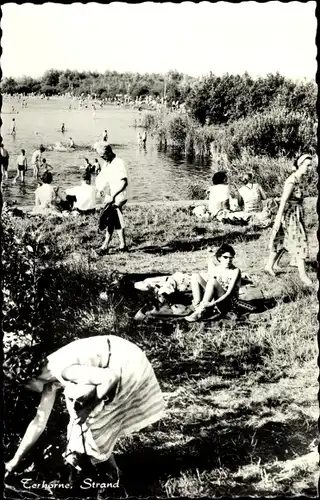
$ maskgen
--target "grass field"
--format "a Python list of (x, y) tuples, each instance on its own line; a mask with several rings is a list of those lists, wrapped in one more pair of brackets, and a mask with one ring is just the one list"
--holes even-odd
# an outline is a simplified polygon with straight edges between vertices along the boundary
[[(61, 283), (62, 299), (57, 288), (55, 323), (48, 326), (48, 336), (54, 331), (63, 338), (67, 331), (70, 338), (109, 333), (120, 335), (132, 340), (145, 350), (156, 371), (167, 405), (165, 419), (129, 438), (123, 439), (116, 448), (116, 459), (124, 474), (119, 495), (172, 497), (306, 495), (317, 496), (318, 455), (316, 449), (318, 408), (316, 367), (317, 355), (318, 306), (316, 290), (302, 289), (296, 269), (288, 267), (289, 257), (283, 257), (283, 271), (275, 279), (263, 273), (268, 251), (269, 230), (218, 224), (214, 222), (200, 222), (190, 215), (190, 208), (170, 206), (128, 207), (126, 215), (130, 253), (97, 257), (94, 252), (101, 244), (102, 236), (97, 233), (96, 217), (68, 219), (64, 221), (14, 218), (15, 232), (20, 239), (29, 231), (36, 240), (39, 236), (48, 249), (43, 264), (53, 265)], [(246, 319), (188, 324), (182, 321), (168, 322), (160, 321), (134, 322), (133, 316), (148, 298), (133, 288), (132, 281), (154, 273), (190, 272), (207, 268), (207, 246), (218, 247), (222, 242), (232, 243), (236, 251), (235, 264), (251, 278), (265, 299), (265, 310)], [(306, 206), (306, 220), (310, 243), (309, 273), (316, 287), (315, 263), (317, 255), (317, 219), (314, 199), (308, 198)], [(55, 411), (38, 449), (42, 450), (51, 443), (61, 446), (61, 436), (65, 432), (66, 416)], [(34, 467), (29, 474), (50, 475), (47, 471), (58, 466), (43, 459), (43, 453), (38, 459), (33, 455)], [(109, 289), (107, 302), (98, 298), (115, 276), (119, 285)], [(18, 488), (19, 474), (13, 483)], [(99, 498), (108, 498), (105, 491)]]

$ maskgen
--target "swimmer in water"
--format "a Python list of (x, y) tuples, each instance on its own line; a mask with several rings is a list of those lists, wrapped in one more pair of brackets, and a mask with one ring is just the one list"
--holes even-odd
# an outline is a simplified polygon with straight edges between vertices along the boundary
[(108, 140), (108, 134), (107, 130), (104, 130), (104, 133), (102, 135), (102, 140), (103, 142), (107, 142)]
[(64, 133), (65, 131), (65, 125), (66, 124), (62, 123), (61, 128), (61, 132)]

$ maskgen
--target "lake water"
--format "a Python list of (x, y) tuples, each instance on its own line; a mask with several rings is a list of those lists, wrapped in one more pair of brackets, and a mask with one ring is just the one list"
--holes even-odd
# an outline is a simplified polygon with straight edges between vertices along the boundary
[[(137, 132), (142, 129), (134, 128), (135, 119), (139, 119), (139, 111), (110, 105), (97, 110), (94, 118), (90, 106), (86, 109), (78, 109), (78, 101), (57, 98), (48, 100), (33, 99), (29, 98), (28, 107), (24, 108), (14, 99), (3, 103), (2, 112), (2, 135), (4, 143), (10, 154), (9, 173), (9, 180), (3, 182), (3, 193), (4, 199), (17, 200), (18, 205), (31, 205), (34, 201), (34, 193), (37, 183), (32, 177), (31, 160), (32, 153), (42, 143), (46, 145), (53, 144), (58, 141), (67, 142), (68, 138), (72, 137), (76, 145), (92, 145), (104, 131), (108, 129), (108, 139), (116, 154), (125, 161), (129, 171), (130, 191), (130, 201), (152, 201), (170, 199), (188, 199), (188, 186), (204, 179), (210, 184), (212, 174), (210, 164), (202, 164), (174, 158), (163, 152), (159, 152), (152, 138), (148, 137), (146, 150), (137, 146)], [(81, 177), (80, 165), (84, 165), (84, 158), (87, 157), (91, 163), (98, 157), (95, 152), (86, 150), (78, 150), (71, 152), (46, 151), (44, 156), (52, 167), (54, 185), (66, 188), (77, 184)], [(22, 147), (26, 150), (28, 169), (24, 185), (19, 179), (14, 186), (11, 182), (16, 174), (16, 159)], [(15, 138), (10, 135), (11, 119), (15, 117), (17, 132)], [(67, 131), (63, 135), (59, 129), (64, 122)], [(19, 113), (11, 113), (12, 105)], [(74, 108), (69, 112), (70, 103)]]

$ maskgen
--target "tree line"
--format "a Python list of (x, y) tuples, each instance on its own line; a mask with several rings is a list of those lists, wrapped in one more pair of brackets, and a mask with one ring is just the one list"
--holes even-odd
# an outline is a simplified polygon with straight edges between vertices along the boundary
[(302, 112), (316, 120), (316, 104), (317, 94), (315, 82), (311, 81), (297, 82), (285, 77), (278, 73), (256, 78), (251, 77), (247, 72), (242, 75), (235, 75), (225, 74), (221, 76), (215, 76), (212, 72), (207, 75), (197, 78), (172, 70), (165, 74), (153, 73), (140, 73), (108, 71), (104, 73), (68, 70), (62, 71), (50, 69), (39, 79), (26, 76), (16, 79), (10, 77), (4, 78), (1, 84), (1, 93), (12, 94), (43, 94), (47, 96), (69, 94), (73, 96), (88, 95), (101, 99), (115, 99), (120, 95), (128, 95), (132, 100), (149, 96), (156, 98), (164, 98), (169, 103), (177, 100), (181, 103), (185, 103), (190, 115), (202, 124), (223, 124), (246, 117), (273, 107), (279, 107), (294, 111)]

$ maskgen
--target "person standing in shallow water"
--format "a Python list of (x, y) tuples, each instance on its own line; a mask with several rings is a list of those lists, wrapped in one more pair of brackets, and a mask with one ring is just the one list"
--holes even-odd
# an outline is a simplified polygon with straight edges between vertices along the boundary
[(305, 262), (308, 251), (307, 237), (304, 223), (303, 204), (303, 182), (312, 169), (312, 156), (308, 154), (304, 154), (294, 162), (295, 170), (288, 178), (285, 183), (281, 200), (272, 231), (270, 243), (270, 251), (268, 260), (265, 269), (271, 276), (276, 276), (275, 271), (279, 270), (278, 264), (285, 251), (289, 252), (293, 259), (290, 264), (296, 264), (302, 282), (307, 286), (312, 286), (312, 280), (306, 275)]
[(15, 118), (12, 118), (11, 127), (11, 135), (15, 136), (16, 134), (16, 123)]
[(3, 144), (1, 144), (0, 149), (0, 161), (2, 177), (4, 179), (8, 179), (8, 172), (9, 158), (9, 154), (7, 150), (8, 149), (5, 149)]
[(25, 173), (27, 170), (27, 159), (25, 155), (25, 150), (23, 149), (21, 149), (21, 153), (20, 154), (17, 158), (17, 174), (13, 181), (14, 185), (16, 182), (20, 175), (21, 178), (21, 181), (24, 182), (25, 174)]

